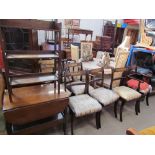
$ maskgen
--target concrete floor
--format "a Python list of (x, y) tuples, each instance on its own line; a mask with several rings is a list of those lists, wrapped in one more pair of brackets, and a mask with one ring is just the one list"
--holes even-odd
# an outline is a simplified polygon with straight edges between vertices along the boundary
[[(95, 115), (90, 115), (88, 116), (75, 119), (74, 130), (74, 134), (77, 135), (124, 135), (127, 128), (132, 127), (136, 128), (138, 130), (151, 126), (155, 125), (155, 105), (154, 100), (155, 102), (155, 96), (153, 96), (149, 98), (150, 106), (146, 106), (146, 105), (145, 101), (141, 103), (141, 113), (137, 116), (134, 109), (134, 104), (130, 103), (129, 103), (124, 106), (123, 117), (123, 122), (121, 122), (117, 119), (114, 117), (113, 110), (113, 105), (103, 108), (101, 116), (101, 129), (97, 130), (95, 124)], [(55, 135), (61, 135), (63, 134), (62, 129), (61, 127), (58, 127), (51, 129), (40, 134)], [(0, 115), (0, 134), (6, 134), (3, 116), (2, 117), (2, 112)], [(70, 125), (69, 116), (68, 118), (68, 124), (67, 131), (68, 129), (68, 134), (70, 134)]]

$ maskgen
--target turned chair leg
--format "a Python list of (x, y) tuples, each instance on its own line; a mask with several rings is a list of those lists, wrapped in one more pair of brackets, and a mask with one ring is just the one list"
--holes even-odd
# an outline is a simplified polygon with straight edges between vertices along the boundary
[(120, 121), (122, 122), (123, 121), (122, 116), (123, 109), (125, 102), (123, 100), (120, 107)]
[(147, 93), (146, 98), (146, 103), (148, 107), (149, 105), (149, 93)]
[(101, 112), (101, 111), (97, 112), (96, 113), (96, 127), (97, 129), (101, 128), (100, 118)]
[(116, 119), (117, 117), (117, 108), (118, 102), (117, 100), (114, 104), (114, 113)]

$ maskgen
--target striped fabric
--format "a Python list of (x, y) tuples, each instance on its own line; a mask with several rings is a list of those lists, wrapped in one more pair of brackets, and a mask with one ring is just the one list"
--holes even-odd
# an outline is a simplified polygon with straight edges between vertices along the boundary
[(98, 101), (86, 94), (82, 94), (84, 95), (81, 95), (69, 97), (69, 105), (72, 110), (75, 114), (76, 117), (80, 117), (88, 114), (95, 113), (102, 110), (102, 107)]
[(141, 96), (142, 95), (138, 92), (128, 87), (124, 86), (119, 86), (121, 87), (117, 87), (113, 88), (113, 92), (114, 90), (119, 96), (128, 101), (129, 101), (140, 98)]
[(119, 99), (119, 95), (113, 91), (108, 89), (106, 89), (102, 87), (100, 88), (98, 88), (93, 90), (89, 92), (90, 96), (91, 96), (97, 100), (102, 104), (105, 106), (109, 105), (109, 104), (113, 103)]

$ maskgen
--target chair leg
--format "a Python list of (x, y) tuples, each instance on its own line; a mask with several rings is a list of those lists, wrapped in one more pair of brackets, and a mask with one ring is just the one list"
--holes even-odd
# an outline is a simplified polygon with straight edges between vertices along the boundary
[(101, 111), (97, 112), (96, 113), (96, 127), (97, 129), (101, 128), (100, 118), (101, 112)]
[(12, 129), (12, 125), (10, 123), (6, 122), (5, 124), (7, 133), (9, 135), (13, 134)]
[(146, 103), (148, 107), (149, 105), (149, 93), (147, 93), (146, 98)]
[(54, 81), (54, 90), (56, 90), (56, 81)]
[(73, 135), (74, 134), (73, 129), (73, 124), (74, 118), (74, 114), (70, 109), (71, 121), (71, 135)]
[(139, 112), (138, 108), (139, 110), (138, 105), (138, 101), (136, 101), (135, 108), (135, 112), (137, 116), (138, 114), (138, 110)]
[(138, 111), (140, 114), (140, 101), (138, 101)]
[(65, 108), (64, 113), (63, 128), (64, 134), (65, 136), (67, 134), (66, 130), (67, 126), (67, 108)]
[(114, 104), (114, 110), (115, 118), (117, 118), (117, 108), (118, 102), (117, 100)]
[(123, 121), (122, 116), (123, 109), (125, 102), (123, 100), (120, 107), (120, 121), (122, 122)]

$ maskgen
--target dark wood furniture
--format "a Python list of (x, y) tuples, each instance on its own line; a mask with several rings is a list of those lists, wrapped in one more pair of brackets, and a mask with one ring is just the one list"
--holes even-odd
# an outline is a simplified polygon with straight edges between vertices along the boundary
[[(119, 99), (121, 103), (120, 108), (120, 121), (122, 122), (123, 120), (122, 115), (123, 109), (125, 104), (130, 102), (131, 103), (136, 102), (135, 105), (135, 112), (137, 116), (139, 112), (140, 114), (140, 103), (142, 99), (143, 96), (142, 95), (138, 97), (134, 97), (126, 99), (125, 97), (124, 99), (124, 94), (118, 92), (116, 88), (126, 87), (126, 91), (124, 88), (124, 92), (127, 93), (131, 91), (132, 91), (132, 97), (133, 96), (135, 96), (136, 91), (138, 94), (138, 91), (133, 90), (133, 92), (127, 85), (127, 83), (126, 83), (129, 78), (131, 79), (132, 78), (128, 76), (129, 72), (130, 74), (131, 68), (116, 68), (118, 69), (113, 69), (112, 72), (110, 88), (112, 89), (112, 87), (114, 91), (119, 94), (120, 98), (121, 99)], [(115, 118), (117, 118), (117, 110), (118, 102), (115, 102), (114, 108), (115, 114)], [(118, 81), (120, 81), (120, 82), (119, 86), (117, 86), (113, 87), (114, 83)], [(131, 97), (130, 93), (126, 96), (130, 95), (130, 97)]]
[(116, 20), (114, 25), (113, 26), (112, 22), (108, 22), (104, 25), (103, 30), (103, 36), (107, 36), (111, 37), (112, 45), (111, 43), (112, 53), (114, 52), (115, 42), (116, 33), (117, 27), (117, 20)]
[[(92, 40), (93, 32), (92, 30), (82, 29), (68, 29), (68, 43), (69, 46), (69, 42), (70, 44), (71, 43), (73, 42), (74, 35), (78, 35), (83, 34), (85, 35), (85, 42), (88, 35), (92, 36), (91, 37), (91, 41)], [(71, 36), (71, 41), (72, 42), (70, 42), (69, 41), (70, 41), (70, 34), (72, 37)]]
[[(39, 49), (38, 42), (38, 34), (37, 30), (33, 30), (20, 28), (5, 28), (7, 27), (3, 28), (3, 35), (4, 33), (6, 47), (4, 48), (7, 50), (37, 50)], [(33, 72), (37, 72), (38, 70), (37, 61), (35, 60), (11, 60), (9, 63), (10, 66), (11, 64), (12, 71), (20, 71)]]
[(111, 52), (112, 50), (112, 40), (111, 42), (112, 38), (109, 36), (96, 36), (96, 39), (93, 44), (93, 50), (97, 51), (95, 52), (100, 51), (104, 51)]
[(25, 87), (17, 88), (13, 89), (13, 104), (9, 99), (9, 95), (5, 92), (3, 103), (3, 111), (6, 124), (7, 133), (10, 134), (35, 134), (40, 133), (44, 130), (48, 129), (54, 126), (58, 123), (63, 123), (64, 134), (66, 134), (66, 122), (67, 124), (66, 115), (66, 110), (68, 103), (68, 99), (69, 93), (64, 91), (64, 87), (61, 87), (61, 93), (59, 94), (55, 91), (53, 89), (54, 85), (42, 85), (44, 86), (36, 85), (38, 86)]
[[(88, 85), (89, 75), (87, 71), (82, 70), (82, 64), (80, 63), (70, 63), (72, 64), (67, 64), (66, 63), (65, 68), (64, 78), (65, 90), (66, 88), (72, 92), (72, 95), (69, 100), (69, 105), (71, 120), (71, 132), (72, 136), (74, 133), (73, 129), (74, 121), (75, 118), (85, 116), (94, 113), (96, 114), (96, 127), (97, 129), (101, 128), (100, 116), (102, 108), (100, 104), (93, 98), (88, 95)], [(79, 93), (79, 86), (81, 90), (81, 85), (82, 87), (82, 93)], [(75, 89), (75, 92), (77, 89), (78, 93), (74, 92)], [(78, 77), (79, 80), (77, 80)], [(84, 80), (81, 79), (83, 78)], [(76, 81), (73, 80), (75, 80), (76, 78)]]
[[(49, 82), (54, 82), (55, 90), (56, 88), (56, 81), (58, 81), (58, 93), (60, 93), (60, 89), (61, 63), (61, 23), (52, 22), (36, 20), (0, 20), (1, 36), (1, 41), (3, 53), (3, 57), (5, 65), (5, 74), (8, 92), (9, 92), (10, 101), (12, 101), (12, 88), (19, 87), (41, 84)], [(6, 50), (6, 45), (4, 33), (3, 29), (6, 28), (20, 28), (34, 30), (39, 30), (52, 31), (55, 33), (55, 37), (54, 50), (49, 51), (35, 50)], [(26, 74), (14, 75), (10, 74), (10, 68), (9, 61), (14, 60), (39, 60), (42, 59), (54, 59), (55, 61), (55, 74), (49, 73), (30, 73)], [(58, 63), (58, 73), (56, 76), (56, 60)], [(58, 50), (57, 47), (57, 43), (59, 43), (58, 46)]]

